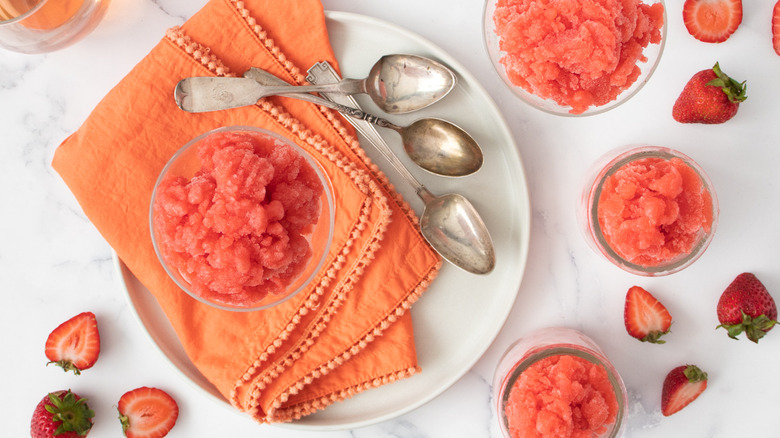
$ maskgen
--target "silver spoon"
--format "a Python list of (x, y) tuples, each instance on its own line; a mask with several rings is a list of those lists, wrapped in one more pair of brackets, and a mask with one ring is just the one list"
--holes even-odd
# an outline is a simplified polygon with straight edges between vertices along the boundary
[[(465, 271), (476, 274), (487, 274), (495, 268), (496, 258), (492, 240), (485, 224), (472, 204), (462, 195), (456, 194), (434, 195), (413, 176), (397, 157), (370, 123), (361, 119), (348, 119), (378, 150), (413, 188), (425, 205), (419, 222), (421, 234), (442, 257)], [(321, 82), (331, 80), (338, 80), (338, 76), (327, 62), (321, 62), (309, 69), (309, 82)], [(358, 105), (350, 96), (328, 96), (347, 104)]]
[(349, 94), (366, 93), (382, 111), (392, 114), (403, 114), (424, 108), (438, 101), (449, 93), (454, 87), (457, 80), (455, 74), (445, 66), (428, 58), (412, 55), (393, 54), (381, 57), (373, 66), (365, 79), (343, 79), (338, 82), (327, 84), (296, 86), (291, 92), (315, 92)]
[(246, 77), (192, 77), (181, 80), (175, 88), (174, 94), (177, 105), (183, 110), (191, 112), (204, 112), (222, 110), (255, 104), (261, 98), (273, 95), (281, 95), (310, 101), (336, 110), (353, 118), (358, 118), (395, 131), (401, 135), (404, 148), (411, 159), (422, 168), (436, 174), (446, 176), (465, 176), (473, 173), (480, 169), (483, 163), (483, 154), (478, 144), (468, 133), (450, 122), (435, 118), (420, 119), (408, 126), (398, 126), (382, 118), (366, 113), (361, 110), (336, 103), (314, 95), (296, 92), (299, 88), (288, 85), (266, 85), (262, 83), (265, 78), (276, 77), (260, 69), (253, 68), (245, 73)]
[(365, 79), (350, 79), (346, 78), (334, 83), (302, 86), (297, 86), (296, 92), (315, 92), (349, 94), (366, 93), (382, 111), (392, 114), (400, 114), (412, 112), (426, 107), (438, 101), (449, 93), (454, 87), (457, 81), (455, 74), (445, 66), (429, 58), (413, 55), (394, 54), (381, 57), (373, 66)]
[(400, 114), (415, 111), (426, 107), (436, 102), (448, 94), (454, 87), (456, 83), (456, 76), (450, 69), (435, 61), (421, 56), (396, 54), (383, 56), (375, 63), (366, 79), (361, 80), (347, 79), (342, 79), (340, 83), (345, 85), (351, 83), (359, 87), (360, 92), (367, 93), (377, 106), (385, 112), (392, 114)]

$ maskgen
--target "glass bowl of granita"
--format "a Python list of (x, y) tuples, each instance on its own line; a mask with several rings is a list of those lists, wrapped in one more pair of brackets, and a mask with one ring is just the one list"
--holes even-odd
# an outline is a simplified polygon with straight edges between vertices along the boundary
[(150, 209), (150, 222), (153, 247), (165, 271), (182, 290), (197, 300), (221, 309), (236, 311), (260, 310), (283, 302), (306, 288), (323, 267), (332, 241), (335, 215), (331, 183), (320, 165), (309, 153), (292, 141), (268, 130), (245, 126), (231, 126), (217, 129), (198, 136), (179, 149), (163, 168), (153, 190)]
[(505, 438), (588, 437), (593, 438), (620, 437), (627, 419), (627, 393), (623, 380), (613, 365), (594, 341), (578, 330), (562, 327), (541, 328), (520, 338), (507, 350), (497, 366), (493, 384), (493, 396), (500, 429)]
[(586, 174), (584, 187), (577, 206), (580, 227), (592, 249), (617, 266), (631, 273), (649, 277), (669, 275), (688, 267), (703, 254), (714, 237), (719, 213), (718, 200), (711, 181), (701, 166), (682, 152), (666, 147), (647, 145), (629, 145), (610, 151), (597, 160)]
[(595, 0), (589, 3), (578, 0), (486, 0), (483, 18), (483, 36), (490, 59), (497, 73), (513, 93), (526, 103), (548, 113), (565, 116), (585, 116), (603, 113), (624, 103), (638, 92), (651, 77), (661, 58), (666, 39), (666, 12), (663, 0)]

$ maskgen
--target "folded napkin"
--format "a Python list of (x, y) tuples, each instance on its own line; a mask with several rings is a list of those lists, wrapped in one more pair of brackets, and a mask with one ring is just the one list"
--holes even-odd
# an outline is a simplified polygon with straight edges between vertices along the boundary
[[(103, 99), (81, 127), (58, 147), (52, 165), (72, 190), (86, 214), (132, 272), (153, 293), (172, 324), (192, 362), (234, 406), (262, 422), (291, 421), (368, 388), (395, 381), (418, 372), (409, 308), (436, 276), (442, 262), (418, 233), (415, 215), (361, 150), (353, 130), (337, 113), (311, 104), (282, 97), (266, 98), (254, 106), (212, 113), (192, 114), (177, 109), (172, 93), (177, 81), (188, 76), (239, 75), (251, 66), (264, 68), (294, 84), (305, 82), (304, 69), (322, 60), (337, 66), (328, 38), (323, 9), (318, 0), (212, 0), (182, 26), (170, 29), (160, 43)], [(325, 267), (308, 289), (276, 307), (256, 312), (230, 312), (209, 307), (184, 294), (167, 276), (154, 254), (149, 231), (149, 204), (154, 183), (165, 163), (179, 147), (203, 132), (228, 125), (251, 125), (271, 130), (295, 141), (322, 163), (335, 188), (336, 220), (334, 240)]]

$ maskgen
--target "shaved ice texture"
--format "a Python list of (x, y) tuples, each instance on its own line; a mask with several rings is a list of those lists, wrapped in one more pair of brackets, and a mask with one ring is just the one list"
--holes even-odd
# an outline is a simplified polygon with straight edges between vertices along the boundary
[(609, 247), (625, 260), (640, 266), (656, 266), (665, 264), (690, 253), (703, 234), (710, 231), (713, 220), (713, 202), (711, 193), (707, 190), (699, 174), (681, 159), (676, 157), (669, 159), (650, 157), (632, 161), (624, 165), (604, 180), (598, 202), (598, 219), (602, 234)]
[(618, 409), (617, 399), (605, 368), (580, 357), (569, 355), (556, 355), (541, 359), (524, 370), (512, 386), (505, 409), (510, 435), (514, 438), (594, 438), (604, 435), (616, 421)]
[(158, 234), (158, 245), (162, 256), (172, 271), (179, 272), (190, 284), (190, 291), (209, 301), (236, 307), (253, 307), (269, 294), (281, 294), (303, 270), (313, 253), (307, 237), (317, 222), (321, 211), (320, 198), (324, 189), (314, 169), (294, 148), (269, 136), (253, 131), (225, 131), (207, 136), (196, 146), (201, 167), (190, 180), (182, 177), (167, 178), (161, 182), (155, 200), (153, 221)]
[(493, 18), (500, 48), (506, 54), (501, 60), (510, 82), (541, 98), (553, 100), (560, 105), (571, 107), (570, 114), (580, 114), (590, 107), (608, 104), (636, 81), (641, 72), (636, 63), (648, 61), (642, 52), (647, 45), (661, 43), (664, 15), (663, 5), (659, 3), (648, 5), (639, 0), (498, 0)]

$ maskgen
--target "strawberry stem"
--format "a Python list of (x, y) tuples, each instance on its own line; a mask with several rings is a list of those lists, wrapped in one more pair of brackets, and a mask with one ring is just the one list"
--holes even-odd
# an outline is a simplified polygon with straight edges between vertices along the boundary
[(717, 78), (710, 81), (705, 85), (711, 86), (720, 87), (727, 96), (730, 102), (737, 103), (745, 101), (747, 99), (746, 92), (746, 80), (740, 83), (727, 75), (720, 69), (718, 61), (713, 67), (713, 71), (717, 77)]
[(724, 328), (727, 330), (729, 338), (736, 339), (744, 331), (749, 339), (755, 343), (765, 336), (766, 332), (770, 330), (777, 322), (776, 320), (772, 320), (764, 314), (762, 314), (754, 318), (742, 311), (742, 322), (735, 324), (722, 324), (717, 326), (716, 328)]
[(47, 365), (54, 364), (62, 368), (64, 372), (72, 371), (76, 375), (80, 375), (80, 369), (77, 367), (70, 361), (66, 359), (64, 359), (57, 361), (51, 361), (47, 363)]
[(706, 381), (708, 378), (708, 374), (695, 365), (687, 365), (683, 373), (689, 382), (693, 383), (702, 381)]
[(649, 332), (646, 336), (639, 340), (643, 341), (641, 342), (646, 342), (659, 344), (663, 344), (667, 341), (659, 339), (664, 335), (669, 333), (669, 329), (665, 331), (653, 331)]
[(118, 417), (120, 421), (122, 428), (123, 435), (126, 436), (126, 432), (129, 428), (130, 427), (129, 418), (128, 416), (124, 415), (120, 412)]
[(86, 403), (87, 399), (81, 398), (77, 399), (74, 393), (69, 390), (60, 396), (56, 393), (49, 393), (49, 400), (52, 404), (47, 404), (45, 408), (48, 412), (52, 414), (52, 420), (60, 423), (54, 433), (55, 436), (66, 432), (74, 432), (79, 435), (86, 436), (92, 426), (91, 419), (95, 416), (94, 411), (89, 408)]

